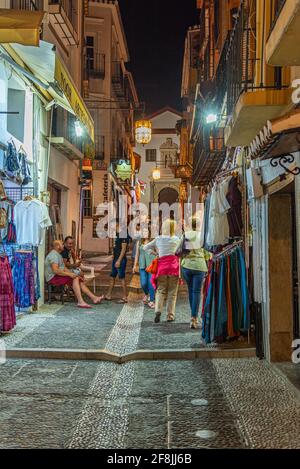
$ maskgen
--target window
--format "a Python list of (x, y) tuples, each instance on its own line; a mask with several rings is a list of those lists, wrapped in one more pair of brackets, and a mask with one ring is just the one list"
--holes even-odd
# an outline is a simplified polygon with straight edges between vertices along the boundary
[(157, 153), (156, 149), (147, 149), (146, 152), (146, 162), (156, 162), (157, 157)]
[(104, 160), (105, 152), (105, 137), (103, 136), (97, 136), (96, 134), (95, 139), (95, 159), (98, 160)]
[(91, 188), (89, 188), (83, 190), (83, 216), (88, 218), (92, 217), (92, 192)]
[(87, 36), (86, 39), (86, 68), (89, 70), (93, 70), (94, 68), (94, 59), (95, 55), (94, 50), (94, 37), (92, 36)]
[(7, 109), (8, 113), (19, 113), (17, 114), (7, 114), (7, 131), (21, 142), (24, 142), (24, 132), (25, 110), (25, 91), (10, 87), (8, 88), (7, 105)]

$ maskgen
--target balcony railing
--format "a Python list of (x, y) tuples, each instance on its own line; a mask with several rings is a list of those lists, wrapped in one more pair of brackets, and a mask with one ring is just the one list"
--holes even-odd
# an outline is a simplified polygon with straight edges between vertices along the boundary
[(35, 11), (39, 10), (43, 10), (43, 0), (11, 0), (11, 7), (12, 9), (21, 10)]
[[(279, 90), (290, 86), (282, 83), (282, 67), (274, 67), (273, 72), (273, 79), (269, 79), (268, 74), (264, 74), (264, 63), (258, 58), (256, 58), (256, 32), (253, 26), (255, 19), (247, 7), (248, 3), (244, 0), (239, 10), (235, 26), (230, 36), (227, 58), (227, 112), (228, 116), (232, 114), (234, 108), (240, 96), (245, 92), (270, 89)], [(259, 83), (255, 83), (255, 74), (257, 61), (261, 67), (260, 76), (262, 77), (268, 77), (268, 83), (262, 78)]]
[(85, 61), (86, 79), (93, 78), (97, 78), (104, 79), (105, 75), (105, 54), (100, 53), (96, 53), (93, 57), (85, 56)]
[(249, 14), (246, 4), (242, 2), (235, 25), (230, 38), (229, 49), (227, 53), (227, 115), (231, 114), (238, 99), (243, 92), (253, 89), (254, 83), (254, 75), (256, 56), (255, 50), (256, 48), (255, 37), (252, 35), (256, 33), (251, 28)]
[(53, 26), (57, 31), (63, 41), (65, 45), (78, 45), (79, 40), (78, 37), (78, 28), (79, 24), (78, 9), (77, 0), (49, 0), (49, 5), (50, 21), (52, 21)]
[(76, 117), (61, 108), (56, 108), (54, 111), (53, 118), (52, 133), (52, 137), (62, 137), (70, 143), (75, 147), (82, 153), (84, 152), (83, 144), (85, 139), (76, 136), (75, 125)]

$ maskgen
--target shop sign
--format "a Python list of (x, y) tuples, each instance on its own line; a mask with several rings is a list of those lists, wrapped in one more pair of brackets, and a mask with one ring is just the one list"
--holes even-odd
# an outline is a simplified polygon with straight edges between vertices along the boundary
[(94, 143), (94, 124), (92, 119), (89, 114), (83, 101), (79, 95), (69, 76), (69, 74), (62, 63), (56, 55), (55, 64), (55, 79), (64, 93), (69, 103), (75, 114), (82, 123), (87, 129), (89, 136)]
[(117, 164), (117, 166), (115, 172), (115, 173), (119, 179), (120, 178), (123, 181), (130, 179), (132, 173), (132, 169), (131, 164), (124, 160), (120, 160)]

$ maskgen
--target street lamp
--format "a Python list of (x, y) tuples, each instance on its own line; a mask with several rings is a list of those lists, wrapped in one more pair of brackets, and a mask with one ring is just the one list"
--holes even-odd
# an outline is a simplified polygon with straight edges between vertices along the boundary
[(154, 180), (159, 180), (161, 176), (161, 174), (160, 169), (156, 167), (153, 171), (152, 174), (153, 181)]
[(135, 123), (135, 138), (137, 143), (145, 145), (146, 144), (150, 143), (152, 136), (152, 125), (151, 121), (145, 120), (140, 120)]
[(215, 113), (211, 112), (212, 113), (207, 114), (206, 118), (206, 122), (207, 124), (211, 124), (217, 122), (217, 117), (219, 116)]

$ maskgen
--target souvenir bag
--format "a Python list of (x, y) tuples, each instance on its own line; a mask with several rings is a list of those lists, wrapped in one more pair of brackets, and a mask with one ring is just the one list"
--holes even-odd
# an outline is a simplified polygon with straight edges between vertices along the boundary
[(2, 200), (6, 199), (6, 194), (3, 182), (2, 182), (0, 178), (0, 200)]
[(7, 214), (6, 210), (2, 207), (0, 207), (0, 229), (2, 229), (6, 228), (8, 220), (7, 218)]

